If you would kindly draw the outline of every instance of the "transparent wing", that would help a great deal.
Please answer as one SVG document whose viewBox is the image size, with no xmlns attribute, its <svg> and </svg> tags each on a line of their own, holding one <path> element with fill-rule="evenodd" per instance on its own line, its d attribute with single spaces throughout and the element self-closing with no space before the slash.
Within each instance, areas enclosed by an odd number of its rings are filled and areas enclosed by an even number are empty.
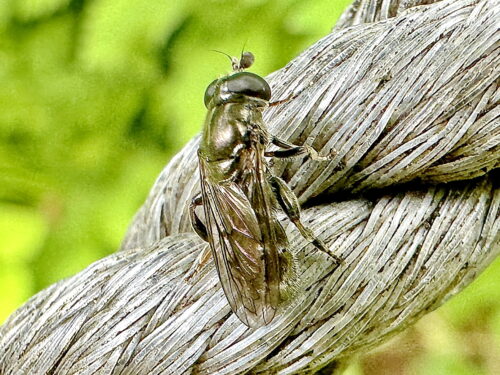
<svg viewBox="0 0 500 375">
<path fill-rule="evenodd" d="M 202 194 L 210 243 L 223 289 L 232 309 L 242 322 L 251 327 L 258 327 L 269 323 L 273 318 L 280 300 L 279 284 L 280 280 L 278 251 L 275 243 L 271 243 L 268 239 L 270 226 L 275 225 L 274 216 L 262 217 L 260 213 L 255 211 L 255 202 L 262 200 L 265 205 L 266 200 L 256 171 L 247 177 L 254 181 L 245 181 L 246 192 L 236 183 L 213 184 L 206 178 L 207 168 L 204 161 L 200 158 L 200 167 L 202 186 Z"/>
</svg>

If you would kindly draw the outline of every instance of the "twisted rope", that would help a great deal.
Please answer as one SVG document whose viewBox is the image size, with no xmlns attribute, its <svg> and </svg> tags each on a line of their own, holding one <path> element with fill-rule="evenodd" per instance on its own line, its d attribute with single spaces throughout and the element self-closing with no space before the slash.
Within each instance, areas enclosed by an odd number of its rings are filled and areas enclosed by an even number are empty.
<svg viewBox="0 0 500 375">
<path fill-rule="evenodd" d="M 212 261 L 188 283 L 184 276 L 206 244 L 191 232 L 187 208 L 191 197 L 199 191 L 196 155 L 198 136 L 188 143 L 161 173 L 143 207 L 136 215 L 120 251 L 95 263 L 78 274 L 35 295 L 0 328 L 0 374 L 243 374 L 290 374 L 313 373 L 325 366 L 339 369 L 353 355 L 375 346 L 437 307 L 472 281 L 500 253 L 500 173 L 500 120 L 498 1 L 479 0 L 425 1 L 356 1 L 345 13 L 335 30 L 270 77 L 274 101 L 293 98 L 264 112 L 271 132 L 298 144 L 307 143 L 324 152 L 336 149 L 333 162 L 296 161 L 276 162 L 273 170 L 287 181 L 305 206 L 304 220 L 346 263 L 336 269 L 329 258 L 306 243 L 291 225 L 283 221 L 292 247 L 298 258 L 298 294 L 284 305 L 270 325 L 254 330 L 247 328 L 232 314 L 219 283 Z"/>
</svg>

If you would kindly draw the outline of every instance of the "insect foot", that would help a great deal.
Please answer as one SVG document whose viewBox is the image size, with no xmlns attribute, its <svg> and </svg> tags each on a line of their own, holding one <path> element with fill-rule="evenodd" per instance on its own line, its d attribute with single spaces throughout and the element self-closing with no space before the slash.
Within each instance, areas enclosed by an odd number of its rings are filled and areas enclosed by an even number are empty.
<svg viewBox="0 0 500 375">
<path fill-rule="evenodd" d="M 315 161 L 330 161 L 337 155 L 336 151 L 332 152 L 333 148 L 328 155 L 319 155 L 319 154 L 315 149 L 310 146 L 305 145 L 304 147 L 305 147 L 307 154 L 308 158 Z"/>
<path fill-rule="evenodd" d="M 327 247 L 325 243 L 315 236 L 311 229 L 303 224 L 300 220 L 298 216 L 294 218 L 291 218 L 293 223 L 298 229 L 304 238 L 313 245 L 319 250 L 326 254 L 334 260 L 337 265 L 344 264 L 344 260 L 340 257 L 335 254 Z"/>
<path fill-rule="evenodd" d="M 190 284 L 194 284 L 196 279 L 202 272 L 205 266 L 211 258 L 210 246 L 206 246 L 199 255 L 193 263 L 191 267 L 187 272 L 184 278 L 186 282 Z"/>
<path fill-rule="evenodd" d="M 345 264 L 344 260 L 338 256 L 333 253 L 324 243 L 317 238 L 315 238 L 312 243 L 313 245 L 321 251 L 325 253 L 333 259 L 337 265 L 341 265 Z"/>
</svg>

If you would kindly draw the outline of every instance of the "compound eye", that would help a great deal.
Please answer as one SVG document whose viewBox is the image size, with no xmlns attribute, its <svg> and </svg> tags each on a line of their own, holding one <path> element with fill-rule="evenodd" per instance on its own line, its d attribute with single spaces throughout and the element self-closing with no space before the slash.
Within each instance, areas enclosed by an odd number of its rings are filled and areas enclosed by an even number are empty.
<svg viewBox="0 0 500 375">
<path fill-rule="evenodd" d="M 207 108 L 210 101 L 212 99 L 215 92 L 216 85 L 218 81 L 219 80 L 214 80 L 207 88 L 204 95 L 204 103 Z"/>
<path fill-rule="evenodd" d="M 242 72 L 231 75 L 226 81 L 228 92 L 254 97 L 256 97 L 268 101 L 271 97 L 271 91 L 270 87 L 266 81 L 261 77 L 253 73 L 247 72 Z"/>
</svg>

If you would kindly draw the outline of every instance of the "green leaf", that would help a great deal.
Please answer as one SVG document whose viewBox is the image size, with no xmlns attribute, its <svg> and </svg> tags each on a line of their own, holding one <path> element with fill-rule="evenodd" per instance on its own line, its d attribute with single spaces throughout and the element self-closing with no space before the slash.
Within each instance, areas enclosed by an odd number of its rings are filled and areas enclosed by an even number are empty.
<svg viewBox="0 0 500 375">
<path fill-rule="evenodd" d="M 67 6 L 70 0 L 15 0 L 14 5 L 14 13 L 16 17 L 20 20 L 25 22 L 37 20 L 37 19 L 49 16 L 53 14 L 57 11 Z"/>
</svg>

